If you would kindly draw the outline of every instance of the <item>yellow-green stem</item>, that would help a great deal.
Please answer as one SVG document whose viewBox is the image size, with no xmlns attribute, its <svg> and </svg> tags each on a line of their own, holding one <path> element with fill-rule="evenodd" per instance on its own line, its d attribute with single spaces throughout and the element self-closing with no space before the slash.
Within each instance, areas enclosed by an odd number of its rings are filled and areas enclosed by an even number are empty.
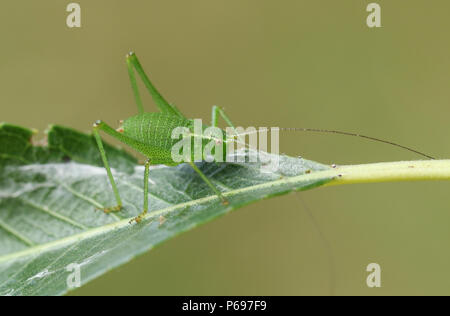
<svg viewBox="0 0 450 316">
<path fill-rule="evenodd" d="M 389 182 L 408 181 L 437 180 L 450 180 L 450 160 L 429 160 L 425 161 L 408 161 L 394 162 L 378 163 L 358 165 L 339 166 L 331 170 L 321 172 L 317 172 L 311 175 L 322 176 L 329 174 L 336 179 L 326 184 L 327 186 L 344 184 L 357 183 Z"/>
</svg>

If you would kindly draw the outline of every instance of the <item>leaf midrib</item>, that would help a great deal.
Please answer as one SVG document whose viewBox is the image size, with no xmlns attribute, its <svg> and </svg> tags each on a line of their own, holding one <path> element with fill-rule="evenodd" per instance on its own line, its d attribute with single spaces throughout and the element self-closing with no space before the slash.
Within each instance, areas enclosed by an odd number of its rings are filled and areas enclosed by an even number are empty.
<svg viewBox="0 0 450 316">
<path fill-rule="evenodd" d="M 97 236 L 112 230 L 123 228 L 130 224 L 132 217 L 102 226 L 90 229 L 78 234 L 70 236 L 44 244 L 32 247 L 15 253 L 9 254 L 0 258 L 0 264 L 12 260 L 31 255 L 40 253 L 60 246 L 69 245 L 78 241 Z M 330 174 L 330 170 L 324 170 L 308 174 L 304 174 L 291 177 L 285 177 L 281 179 L 247 187 L 232 190 L 222 193 L 226 197 L 231 197 L 242 193 L 265 188 L 279 186 L 287 184 L 292 184 L 321 179 L 324 181 L 330 180 L 336 175 Z M 193 200 L 158 210 L 153 211 L 144 217 L 143 221 L 184 208 L 209 202 L 215 200 L 219 200 L 217 196 L 213 195 L 206 197 Z M 234 209 L 233 205 L 229 205 L 225 210 L 227 212 Z M 317 185 L 317 183 L 313 183 L 313 185 Z"/>
</svg>

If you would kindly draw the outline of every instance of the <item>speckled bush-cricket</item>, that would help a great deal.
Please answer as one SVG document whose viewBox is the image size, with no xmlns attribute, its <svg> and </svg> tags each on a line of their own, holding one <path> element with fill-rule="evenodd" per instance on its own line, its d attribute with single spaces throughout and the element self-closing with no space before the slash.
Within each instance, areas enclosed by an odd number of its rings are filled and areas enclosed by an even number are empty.
<svg viewBox="0 0 450 316">
<path fill-rule="evenodd" d="M 188 161 L 175 162 L 172 157 L 172 148 L 178 140 L 171 138 L 174 128 L 185 127 L 189 129 L 193 128 L 194 120 L 186 118 L 174 105 L 168 103 L 157 90 L 149 79 L 135 54 L 131 52 L 126 57 L 129 76 L 139 114 L 122 121 L 122 125 L 116 130 L 100 120 L 94 123 L 93 133 L 98 145 L 103 162 L 117 202 L 116 206 L 104 209 L 105 213 L 121 211 L 123 204 L 109 165 L 99 132 L 100 130 L 122 142 L 147 157 L 144 176 L 144 208 L 142 213 L 134 220 L 139 223 L 149 210 L 148 195 L 149 175 L 150 165 L 164 165 L 173 166 L 185 162 L 189 163 L 192 167 L 224 204 L 229 203 L 222 193 L 195 164 L 193 158 Z M 322 132 L 361 137 L 371 140 L 385 143 L 402 148 L 432 159 L 432 157 L 402 145 L 363 135 L 331 130 L 300 128 L 283 128 L 279 130 L 310 132 Z M 137 72 L 160 111 L 153 113 L 145 113 L 136 80 L 135 72 Z M 231 127 L 235 128 L 230 119 L 220 107 L 212 106 L 212 127 L 217 127 L 219 116 Z M 223 154 L 226 155 L 226 142 L 224 142 Z"/>
<path fill-rule="evenodd" d="M 100 130 L 122 142 L 147 157 L 144 176 L 144 211 L 134 220 L 139 223 L 148 211 L 148 189 L 150 165 L 162 165 L 172 166 L 180 164 L 172 159 L 172 149 L 176 142 L 171 136 L 174 129 L 180 127 L 193 128 L 194 121 L 185 117 L 174 105 L 168 103 L 156 89 L 144 71 L 136 55 L 132 52 L 126 55 L 129 76 L 139 114 L 122 121 L 122 125 L 117 130 L 99 120 L 94 123 L 93 133 L 99 148 L 102 159 L 117 202 L 116 206 L 104 209 L 106 213 L 120 211 L 123 205 L 99 134 Z M 153 113 L 145 113 L 136 80 L 135 71 L 139 75 L 160 111 Z M 228 204 L 227 200 L 220 191 L 194 163 L 194 159 L 190 159 L 189 163 L 193 168 L 224 204 Z M 212 110 L 212 126 L 216 128 L 220 115 L 226 123 L 233 127 L 229 118 L 221 108 L 214 106 Z M 226 145 L 224 141 L 224 149 L 222 153 L 226 154 Z"/>
</svg>

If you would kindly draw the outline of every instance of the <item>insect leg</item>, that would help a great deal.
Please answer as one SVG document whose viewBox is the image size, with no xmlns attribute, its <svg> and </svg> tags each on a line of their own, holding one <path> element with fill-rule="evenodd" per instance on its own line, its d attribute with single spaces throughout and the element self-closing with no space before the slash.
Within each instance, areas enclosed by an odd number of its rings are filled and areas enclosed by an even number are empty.
<svg viewBox="0 0 450 316">
<path fill-rule="evenodd" d="M 142 102 L 137 84 L 136 78 L 134 72 L 133 66 L 129 59 L 127 54 L 127 65 L 131 86 L 134 94 L 135 100 L 138 108 L 139 114 L 144 113 L 144 110 Z"/>
<path fill-rule="evenodd" d="M 127 63 L 129 68 L 129 72 L 133 72 L 133 66 L 139 75 L 159 109 L 163 112 L 169 113 L 184 118 L 184 116 L 175 106 L 168 103 L 164 98 L 158 91 L 152 83 L 146 74 L 137 57 L 132 51 L 127 56 Z M 137 85 L 132 88 L 137 90 Z M 135 76 L 130 74 L 130 78 Z"/>
<path fill-rule="evenodd" d="M 103 162 L 105 168 L 113 190 L 117 202 L 117 206 L 109 208 L 102 210 L 106 213 L 115 212 L 120 211 L 122 207 L 122 203 L 117 187 L 108 162 L 107 158 L 98 129 L 99 129 L 100 125 L 96 123 L 94 126 L 93 130 L 93 134 L 96 140 Z"/>
<path fill-rule="evenodd" d="M 240 135 L 236 129 L 235 125 L 232 123 L 230 119 L 225 112 L 224 109 L 218 106 L 214 105 L 212 108 L 212 120 L 211 124 L 214 128 L 218 126 L 218 122 L 219 116 L 220 115 L 223 119 L 228 125 L 228 126 L 232 128 L 233 132 L 232 134 L 228 135 L 226 135 L 227 139 L 227 142 L 231 141 L 234 142 L 240 142 L 241 140 L 239 137 Z"/>
<path fill-rule="evenodd" d="M 235 129 L 235 127 L 233 123 L 232 123 L 230 119 L 226 114 L 223 109 L 215 105 L 212 108 L 212 125 L 213 127 L 217 127 L 218 123 L 218 115 L 220 115 L 225 121 L 228 125 L 234 129 Z"/>
<path fill-rule="evenodd" d="M 229 203 L 228 201 L 223 195 L 216 187 L 198 167 L 191 161 L 189 163 L 195 171 L 199 174 L 202 179 L 215 193 L 221 200 L 224 205 L 228 205 Z"/>
<path fill-rule="evenodd" d="M 141 222 L 144 217 L 148 212 L 149 208 L 148 196 L 149 184 L 149 174 L 150 164 L 150 160 L 147 160 L 145 164 L 144 184 L 144 209 L 142 213 L 133 220 L 137 223 Z"/>
</svg>

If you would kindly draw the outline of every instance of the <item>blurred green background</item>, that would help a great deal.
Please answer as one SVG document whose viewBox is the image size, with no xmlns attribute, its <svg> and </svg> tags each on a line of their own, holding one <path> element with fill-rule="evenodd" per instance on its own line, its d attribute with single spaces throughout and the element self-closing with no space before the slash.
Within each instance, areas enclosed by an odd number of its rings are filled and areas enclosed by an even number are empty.
<svg viewBox="0 0 450 316">
<path fill-rule="evenodd" d="M 382 7 L 382 29 L 369 29 L 366 25 L 366 5 L 372 1 L 177 0 L 153 1 L 78 0 L 82 11 L 82 28 L 70 30 L 66 25 L 66 6 L 71 1 L 44 0 L 40 1 L 3 1 L 1 11 L 0 88 L 0 120 L 44 130 L 49 123 L 59 123 L 88 132 L 97 118 L 113 124 L 136 113 L 125 64 L 125 55 L 130 49 L 135 51 L 158 88 L 189 117 L 209 120 L 211 105 L 221 105 L 239 126 L 313 127 L 353 131 L 402 143 L 438 157 L 450 157 L 449 132 L 449 104 L 450 44 L 448 36 L 450 1 L 377 1 Z M 293 194 L 254 204 L 174 239 L 128 264 L 110 272 L 71 294 L 182 295 L 295 295 L 330 294 L 334 278 L 334 293 L 347 295 L 416 294 L 450 294 L 450 255 L 448 248 L 450 238 L 449 183 L 420 183 L 354 185 L 314 190 L 299 194 L 314 216 L 319 228 L 315 227 L 298 197 Z M 394 147 L 335 135 L 281 134 L 282 152 L 328 163 L 349 164 L 422 158 Z M 373 261 L 382 266 L 382 289 L 369 289 L 366 285 L 366 266 Z M 145 101 L 148 111 L 156 109 L 147 95 Z M 329 242 L 329 248 L 320 237 L 321 232 Z M 330 261 L 335 272 L 330 276 Z"/>
</svg>

